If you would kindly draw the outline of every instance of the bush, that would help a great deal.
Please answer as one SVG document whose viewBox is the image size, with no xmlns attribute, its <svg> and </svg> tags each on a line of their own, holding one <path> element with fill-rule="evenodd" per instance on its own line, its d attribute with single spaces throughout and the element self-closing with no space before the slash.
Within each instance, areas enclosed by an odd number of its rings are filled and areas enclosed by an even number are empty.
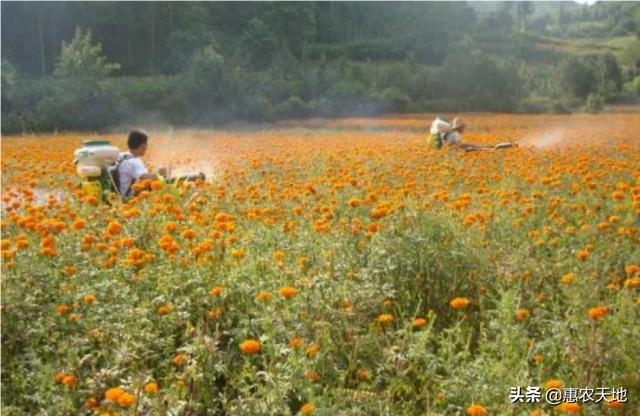
<svg viewBox="0 0 640 416">
<path fill-rule="evenodd" d="M 387 298 L 391 298 L 419 316 L 426 316 L 429 311 L 434 311 L 441 318 L 438 323 L 447 327 L 449 314 L 455 313 L 444 300 L 465 295 L 476 289 L 473 285 L 482 285 L 482 280 L 476 280 L 472 285 L 468 276 L 482 275 L 485 267 L 482 255 L 470 247 L 462 234 L 457 234 L 448 223 L 432 218 L 424 217 L 418 219 L 411 227 L 377 235 L 371 245 L 367 274 L 374 285 L 384 291 Z"/>
<path fill-rule="evenodd" d="M 588 112 L 595 113 L 597 113 L 602 110 L 604 102 L 604 98 L 597 94 L 593 94 L 592 92 L 587 98 L 585 108 Z"/>
</svg>

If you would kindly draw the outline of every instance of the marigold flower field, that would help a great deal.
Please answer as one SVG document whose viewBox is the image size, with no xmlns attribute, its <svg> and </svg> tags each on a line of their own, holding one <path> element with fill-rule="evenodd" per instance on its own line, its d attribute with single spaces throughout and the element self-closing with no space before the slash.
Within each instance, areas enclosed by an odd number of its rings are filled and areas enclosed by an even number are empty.
<svg viewBox="0 0 640 416">
<path fill-rule="evenodd" d="M 640 394 L 640 228 L 640 115 L 620 114 L 566 116 L 462 115 L 469 127 L 464 141 L 480 143 L 520 140 L 521 148 L 470 153 L 427 148 L 427 127 L 433 115 L 415 114 L 392 117 L 284 122 L 255 130 L 152 132 L 146 163 L 155 169 L 170 163 L 175 173 L 204 170 L 209 180 L 176 189 L 158 182 L 138 184 L 139 195 L 125 203 L 102 204 L 80 192 L 72 161 L 74 150 L 84 138 L 103 137 L 124 148 L 125 135 L 63 134 L 2 138 L 2 408 L 6 415 L 287 415 L 466 415 L 637 414 Z M 514 386 L 569 387 L 626 387 L 629 400 L 594 403 L 510 403 L 509 390 Z"/>
</svg>

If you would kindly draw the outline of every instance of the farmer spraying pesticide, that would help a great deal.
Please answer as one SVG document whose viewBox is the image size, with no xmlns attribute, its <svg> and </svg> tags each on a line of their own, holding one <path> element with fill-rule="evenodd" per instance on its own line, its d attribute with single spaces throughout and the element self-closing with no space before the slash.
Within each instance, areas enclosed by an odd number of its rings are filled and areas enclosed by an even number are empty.
<svg viewBox="0 0 640 416">
<path fill-rule="evenodd" d="M 83 179 L 82 188 L 86 194 L 91 195 L 100 200 L 108 200 L 110 192 L 118 194 L 125 200 L 135 194 L 133 186 L 136 182 L 144 180 L 156 180 L 166 183 L 179 185 L 187 182 L 206 179 L 204 174 L 191 175 L 174 178 L 169 177 L 170 173 L 164 168 L 159 169 L 157 173 L 149 173 L 142 160 L 146 152 L 148 144 L 148 135 L 144 132 L 136 130 L 129 133 L 127 143 L 129 152 L 120 153 L 118 149 L 105 140 L 88 140 L 83 142 L 83 147 L 75 151 L 76 158 L 74 162 L 77 166 L 77 172 Z"/>
<path fill-rule="evenodd" d="M 439 150 L 444 146 L 452 146 L 468 152 L 471 151 L 497 149 L 509 148 L 518 146 L 517 142 L 509 142 L 492 145 L 481 145 L 469 143 L 463 143 L 462 138 L 466 125 L 458 118 L 454 118 L 452 123 L 441 117 L 436 117 L 431 126 L 428 140 L 429 144 Z"/>
</svg>

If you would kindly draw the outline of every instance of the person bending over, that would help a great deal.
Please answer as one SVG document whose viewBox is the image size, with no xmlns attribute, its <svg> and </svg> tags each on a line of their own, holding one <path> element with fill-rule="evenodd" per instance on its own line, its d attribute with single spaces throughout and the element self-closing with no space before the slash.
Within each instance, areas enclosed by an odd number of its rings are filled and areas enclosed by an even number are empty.
<svg viewBox="0 0 640 416">
<path fill-rule="evenodd" d="M 465 151 L 472 151 L 516 147 L 519 145 L 514 142 L 509 142 L 492 145 L 481 145 L 463 142 L 462 138 L 466 125 L 459 118 L 455 118 L 451 124 L 444 120 L 438 117 L 432 122 L 429 139 L 431 145 L 439 149 L 445 146 L 454 146 Z"/>
</svg>

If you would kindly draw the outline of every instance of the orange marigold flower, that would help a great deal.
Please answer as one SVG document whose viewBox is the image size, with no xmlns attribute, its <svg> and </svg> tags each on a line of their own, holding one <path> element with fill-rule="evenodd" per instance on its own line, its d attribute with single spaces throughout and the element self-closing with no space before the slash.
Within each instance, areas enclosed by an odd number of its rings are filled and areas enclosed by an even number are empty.
<svg viewBox="0 0 640 416">
<path fill-rule="evenodd" d="M 614 408 L 615 409 L 624 407 L 624 402 L 621 402 L 621 401 L 609 398 L 609 400 L 604 401 L 605 405 L 610 408 Z"/>
<path fill-rule="evenodd" d="M 487 415 L 487 411 L 485 407 L 481 405 L 477 404 L 473 404 L 466 409 L 466 412 L 468 416 L 483 416 Z"/>
<path fill-rule="evenodd" d="M 68 374 L 64 376 L 61 381 L 62 384 L 68 387 L 74 386 L 77 382 L 77 378 L 76 376 L 71 374 Z"/>
<path fill-rule="evenodd" d="M 553 389 L 559 389 L 563 387 L 563 383 L 561 380 L 557 379 L 550 379 L 544 382 L 544 386 L 546 390 Z"/>
<path fill-rule="evenodd" d="M 599 307 L 595 307 L 588 309 L 587 313 L 590 318 L 594 320 L 596 320 L 600 319 L 608 312 L 608 308 L 605 306 L 597 306 Z"/>
<path fill-rule="evenodd" d="M 172 359 L 172 363 L 175 365 L 179 366 L 183 365 L 188 361 L 188 357 L 186 354 L 182 353 L 177 353 Z"/>
<path fill-rule="evenodd" d="M 239 347 L 243 354 L 253 354 L 258 353 L 261 349 L 261 345 L 260 341 L 253 339 L 247 339 L 241 343 Z"/>
<path fill-rule="evenodd" d="M 523 309 L 518 309 L 515 314 L 517 320 L 521 321 L 528 317 L 530 313 L 528 309 L 521 308 Z"/>
<path fill-rule="evenodd" d="M 54 374 L 54 378 L 57 383 L 62 383 L 62 381 L 67 374 L 68 373 L 62 372 L 58 372 Z"/>
<path fill-rule="evenodd" d="M 299 291 L 295 288 L 290 286 L 285 286 L 287 287 L 283 287 L 279 290 L 279 294 L 283 297 L 289 299 L 293 298 L 298 292 Z"/>
<path fill-rule="evenodd" d="M 572 283 L 575 277 L 576 276 L 572 273 L 568 273 L 564 275 L 561 278 L 562 283 L 567 284 L 568 284 Z"/>
<path fill-rule="evenodd" d="M 625 280 L 624 285 L 625 287 L 633 289 L 640 288 L 640 276 L 636 277 L 632 277 Z"/>
<path fill-rule="evenodd" d="M 299 412 L 300 414 L 305 415 L 311 414 L 315 411 L 316 407 L 312 404 L 310 403 L 306 403 L 300 408 Z"/>
<path fill-rule="evenodd" d="M 289 343 L 290 347 L 294 349 L 298 349 L 302 347 L 303 345 L 303 339 L 299 337 L 295 337 L 291 339 Z"/>
<path fill-rule="evenodd" d="M 245 253 L 243 249 L 241 248 L 236 248 L 231 251 L 231 255 L 236 259 L 241 259 L 245 257 Z"/>
<path fill-rule="evenodd" d="M 208 311 L 207 315 L 211 318 L 215 319 L 219 318 L 222 314 L 222 310 L 219 308 L 215 308 L 213 309 Z"/>
<path fill-rule="evenodd" d="M 311 370 L 305 374 L 305 376 L 309 381 L 314 382 L 318 381 L 320 379 L 320 375 L 315 371 Z"/>
<path fill-rule="evenodd" d="M 189 229 L 185 229 L 181 234 L 184 238 L 189 239 L 193 239 L 196 235 L 196 234 L 193 230 Z"/>
<path fill-rule="evenodd" d="M 268 300 L 271 296 L 271 293 L 267 291 L 260 291 L 256 296 L 258 300 L 264 301 Z"/>
<path fill-rule="evenodd" d="M 75 266 L 71 265 L 69 266 L 64 267 L 63 271 L 65 275 L 70 276 L 76 273 L 77 272 L 77 268 Z"/>
<path fill-rule="evenodd" d="M 72 308 L 71 306 L 65 305 L 58 305 L 56 308 L 56 312 L 60 314 L 64 314 L 71 310 Z"/>
<path fill-rule="evenodd" d="M 471 302 L 470 300 L 464 297 L 457 297 L 450 301 L 450 306 L 455 309 L 459 309 L 457 310 L 463 309 L 469 306 Z"/>
<path fill-rule="evenodd" d="M 84 228 L 85 228 L 86 224 L 87 224 L 86 220 L 82 219 L 76 219 L 73 224 L 73 228 L 76 230 L 80 230 Z"/>
<path fill-rule="evenodd" d="M 625 199 L 625 196 L 623 192 L 617 191 L 615 192 L 613 192 L 611 196 L 614 200 L 620 201 Z"/>
<path fill-rule="evenodd" d="M 376 318 L 376 322 L 383 324 L 393 322 L 394 318 L 391 314 L 381 314 Z"/>
<path fill-rule="evenodd" d="M 153 394 L 158 392 L 159 391 L 159 387 L 157 383 L 155 382 L 149 382 L 144 385 L 144 392 L 148 394 Z"/>
<path fill-rule="evenodd" d="M 630 275 L 632 275 L 640 272 L 640 266 L 636 264 L 630 264 L 625 266 L 625 272 Z"/>
<path fill-rule="evenodd" d="M 107 227 L 108 234 L 115 235 L 120 233 L 122 229 L 122 227 L 119 223 L 115 221 L 110 221 Z"/>
<path fill-rule="evenodd" d="M 122 388 L 118 387 L 114 387 L 116 388 L 111 388 L 106 391 L 105 394 L 105 399 L 114 402 L 116 402 L 125 392 Z"/>
<path fill-rule="evenodd" d="M 574 402 L 564 402 L 557 406 L 556 405 L 556 410 L 562 413 L 572 414 L 576 414 L 579 413 L 581 408 L 579 404 Z"/>
<path fill-rule="evenodd" d="M 94 397 L 90 397 L 86 399 L 84 404 L 85 408 L 91 410 L 97 408 L 99 405 L 98 400 Z"/>
<path fill-rule="evenodd" d="M 171 311 L 172 313 L 173 307 L 170 305 L 161 305 L 157 307 L 157 313 L 162 316 L 169 314 Z"/>
<path fill-rule="evenodd" d="M 91 304 L 95 302 L 96 301 L 96 297 L 92 294 L 85 294 L 83 297 L 83 301 L 88 304 Z"/>
<path fill-rule="evenodd" d="M 370 379 L 370 375 L 368 370 L 363 368 L 361 368 L 357 370 L 355 374 L 356 378 L 360 381 L 367 381 Z"/>
<path fill-rule="evenodd" d="M 319 348 L 318 346 L 314 344 L 310 344 L 305 351 L 305 355 L 309 356 L 313 356 L 317 354 L 319 352 Z"/>
<path fill-rule="evenodd" d="M 217 287 L 213 287 L 210 292 L 211 295 L 216 297 L 220 296 L 224 289 L 224 286 L 215 286 Z"/>
<path fill-rule="evenodd" d="M 412 326 L 415 328 L 421 328 L 425 326 L 426 324 L 426 320 L 423 318 L 415 318 L 413 321 Z"/>
<path fill-rule="evenodd" d="M 152 190 L 159 190 L 163 188 L 164 186 L 164 185 L 161 181 L 155 180 L 151 182 L 150 186 Z"/>
<path fill-rule="evenodd" d="M 585 250 L 579 250 L 576 255 L 577 259 L 582 261 L 586 260 L 589 256 L 589 252 Z"/>
<path fill-rule="evenodd" d="M 135 403 L 136 399 L 137 398 L 133 395 L 125 392 L 119 397 L 117 401 L 120 406 L 123 407 L 128 407 L 134 403 Z"/>
</svg>

